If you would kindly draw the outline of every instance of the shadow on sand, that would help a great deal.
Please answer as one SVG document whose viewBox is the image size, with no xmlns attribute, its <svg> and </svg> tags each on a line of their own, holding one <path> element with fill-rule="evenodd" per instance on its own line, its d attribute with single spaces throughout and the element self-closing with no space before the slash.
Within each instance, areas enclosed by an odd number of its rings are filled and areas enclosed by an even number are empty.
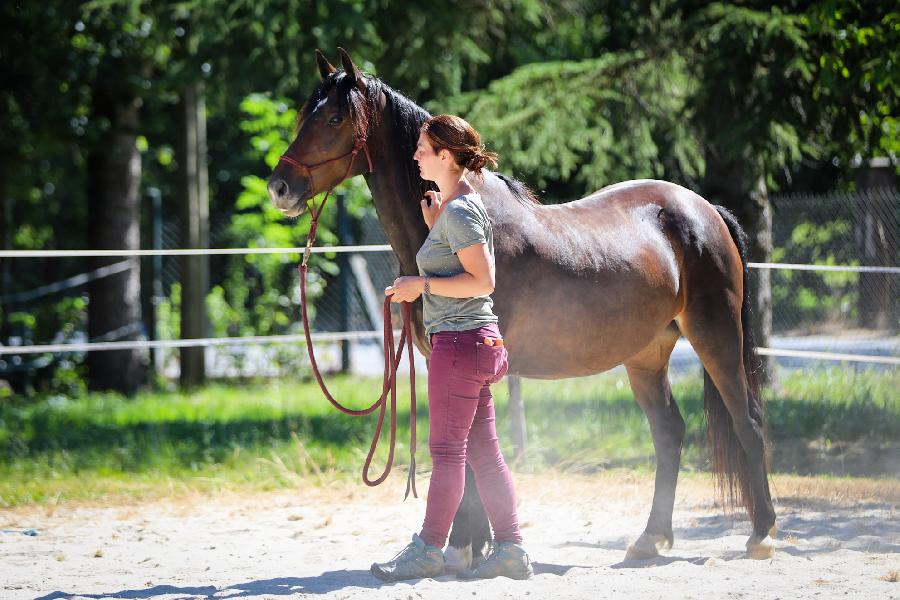
<svg viewBox="0 0 900 600">
<path fill-rule="evenodd" d="M 385 585 L 370 575 L 369 570 L 341 570 L 325 572 L 318 576 L 302 577 L 289 577 L 259 580 L 235 584 L 222 588 L 214 586 L 188 586 L 158 585 L 142 589 L 121 590 L 95 594 L 57 591 L 34 600 L 62 600 L 75 597 L 79 598 L 97 598 L 148 599 L 164 596 L 184 597 L 193 600 L 204 598 L 220 600 L 247 597 L 290 596 L 304 593 L 322 594 L 350 587 L 374 589 Z"/>
<path fill-rule="evenodd" d="M 94 594 L 86 593 L 57 591 L 37 598 L 34 600 L 66 600 L 72 598 L 83 599 L 119 598 L 130 600 L 147 600 L 159 597 L 196 600 L 200 599 L 219 600 L 228 600 L 246 597 L 265 597 L 292 596 L 300 594 L 322 594 L 347 588 L 374 589 L 391 585 L 379 581 L 366 570 L 341 570 L 325 572 L 318 576 L 302 577 L 287 577 L 252 581 L 235 584 L 220 588 L 215 586 L 192 586 L 158 585 L 142 589 L 127 589 Z M 587 566 L 541 563 L 533 563 L 535 575 L 548 574 L 562 576 L 574 568 L 591 568 Z M 457 581 L 452 576 L 440 577 L 441 581 Z"/>
</svg>

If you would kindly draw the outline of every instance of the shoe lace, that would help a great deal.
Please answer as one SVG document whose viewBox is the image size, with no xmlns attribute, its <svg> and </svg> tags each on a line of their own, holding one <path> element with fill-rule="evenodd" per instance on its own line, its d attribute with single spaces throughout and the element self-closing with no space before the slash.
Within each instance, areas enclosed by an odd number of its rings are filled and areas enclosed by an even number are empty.
<svg viewBox="0 0 900 600">
<path fill-rule="evenodd" d="M 413 559 L 420 553 L 415 543 L 410 543 L 396 555 L 394 557 L 390 562 L 398 562 L 408 557 Z"/>
</svg>

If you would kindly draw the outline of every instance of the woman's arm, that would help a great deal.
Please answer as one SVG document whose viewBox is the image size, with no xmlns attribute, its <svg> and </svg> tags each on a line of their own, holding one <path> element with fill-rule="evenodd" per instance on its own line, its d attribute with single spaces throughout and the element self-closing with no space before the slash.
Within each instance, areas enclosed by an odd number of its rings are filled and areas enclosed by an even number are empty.
<svg viewBox="0 0 900 600">
<path fill-rule="evenodd" d="M 460 298 L 488 295 L 494 291 L 495 283 L 495 273 L 486 243 L 477 243 L 459 250 L 457 254 L 465 272 L 449 277 L 429 277 L 430 293 L 442 296 Z M 417 276 L 404 276 L 396 279 L 393 285 L 385 288 L 385 294 L 390 295 L 393 302 L 413 301 L 424 292 L 425 277 Z"/>
</svg>

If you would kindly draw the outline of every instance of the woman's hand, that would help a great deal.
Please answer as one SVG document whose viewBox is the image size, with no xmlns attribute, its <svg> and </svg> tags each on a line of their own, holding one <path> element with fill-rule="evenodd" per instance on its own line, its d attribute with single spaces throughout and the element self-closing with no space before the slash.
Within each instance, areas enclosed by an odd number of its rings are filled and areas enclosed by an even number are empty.
<svg viewBox="0 0 900 600">
<path fill-rule="evenodd" d="M 420 203 L 423 215 L 423 218 L 429 230 L 433 227 L 435 221 L 440 213 L 440 209 L 443 203 L 443 198 L 441 192 L 429 190 L 430 191 L 425 192 L 425 196 Z"/>
<path fill-rule="evenodd" d="M 393 285 L 385 288 L 385 294 L 391 297 L 391 302 L 411 302 L 418 298 L 424 291 L 425 278 L 417 276 L 404 276 L 395 279 Z"/>
</svg>

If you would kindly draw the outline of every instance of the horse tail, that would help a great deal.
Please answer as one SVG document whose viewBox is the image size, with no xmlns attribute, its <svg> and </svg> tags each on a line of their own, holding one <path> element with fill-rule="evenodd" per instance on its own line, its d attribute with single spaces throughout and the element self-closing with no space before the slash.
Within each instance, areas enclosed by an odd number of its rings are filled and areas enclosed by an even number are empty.
<svg viewBox="0 0 900 600">
<path fill-rule="evenodd" d="M 750 518 L 754 519 L 754 505 L 749 466 L 745 452 L 735 431 L 731 417 L 718 390 L 704 368 L 704 408 L 708 423 L 707 440 L 712 460 L 717 489 L 724 502 L 725 509 L 733 510 L 739 504 L 745 507 Z M 742 354 L 750 417 L 760 428 L 763 434 L 764 458 L 768 455 L 764 402 L 761 398 L 756 373 L 761 367 L 750 325 L 751 313 L 750 285 L 747 264 L 747 236 L 732 213 L 717 204 L 715 208 L 725 223 L 740 255 L 743 271 L 743 296 L 740 316 L 743 338 Z M 764 468 L 768 473 L 768 464 Z"/>
</svg>

